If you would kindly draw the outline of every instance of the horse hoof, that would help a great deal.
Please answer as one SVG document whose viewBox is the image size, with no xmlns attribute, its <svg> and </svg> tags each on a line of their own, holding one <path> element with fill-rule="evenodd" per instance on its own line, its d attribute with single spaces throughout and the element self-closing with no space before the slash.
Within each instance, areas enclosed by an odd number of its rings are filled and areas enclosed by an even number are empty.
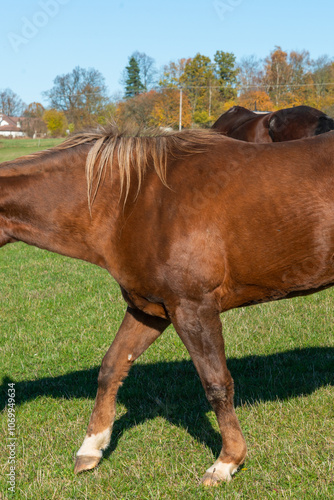
<svg viewBox="0 0 334 500">
<path fill-rule="evenodd" d="M 77 456 L 74 471 L 75 475 L 81 472 L 95 468 L 98 464 L 100 460 L 100 458 L 101 457 L 80 455 L 81 456 Z"/>
<path fill-rule="evenodd" d="M 231 475 L 226 475 L 225 477 L 221 477 L 217 474 L 213 473 L 206 473 L 201 480 L 201 484 L 203 484 L 203 486 L 211 487 L 215 487 L 219 485 L 222 481 L 228 482 L 232 479 Z"/>
<path fill-rule="evenodd" d="M 207 470 L 201 481 L 204 486 L 216 486 L 223 481 L 227 482 L 231 481 L 233 475 L 236 471 L 238 467 L 236 464 L 230 463 L 224 463 L 217 461 L 214 465 Z"/>
</svg>

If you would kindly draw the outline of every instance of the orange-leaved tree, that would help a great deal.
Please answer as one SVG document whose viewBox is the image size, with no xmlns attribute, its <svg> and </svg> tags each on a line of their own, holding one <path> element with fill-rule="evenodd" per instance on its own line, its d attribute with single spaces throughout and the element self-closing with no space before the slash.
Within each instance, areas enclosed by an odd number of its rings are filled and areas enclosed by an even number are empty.
<svg viewBox="0 0 334 500">
<path fill-rule="evenodd" d="M 180 90 L 176 88 L 165 88 L 159 92 L 153 109 L 150 124 L 154 126 L 165 127 L 170 127 L 177 129 L 179 125 L 180 103 Z M 186 128 L 190 127 L 192 119 L 191 107 L 187 93 L 183 91 L 182 96 L 182 128 Z"/>
<path fill-rule="evenodd" d="M 118 103 L 115 117 L 118 124 L 122 127 L 145 127 L 150 126 L 151 119 L 155 104 L 159 95 L 156 91 L 152 90 L 151 91 L 143 93 L 127 99 Z"/>
<path fill-rule="evenodd" d="M 255 90 L 251 91 L 245 92 L 240 95 L 238 102 L 239 105 L 247 108 L 252 110 L 263 111 L 271 111 L 274 107 L 272 102 L 269 96 L 266 92 L 259 90 Z"/>
</svg>

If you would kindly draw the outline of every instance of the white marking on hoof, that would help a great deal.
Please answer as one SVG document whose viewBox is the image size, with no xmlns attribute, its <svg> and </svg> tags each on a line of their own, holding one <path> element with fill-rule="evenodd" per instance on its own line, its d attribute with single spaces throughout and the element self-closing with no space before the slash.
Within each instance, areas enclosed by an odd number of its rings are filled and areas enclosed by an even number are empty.
<svg viewBox="0 0 334 500">
<path fill-rule="evenodd" d="M 97 434 L 93 434 L 90 436 L 86 436 L 81 447 L 80 448 L 77 453 L 77 456 L 91 456 L 101 458 L 102 456 L 102 451 L 109 445 L 111 433 L 111 428 L 109 428 Z"/>
<path fill-rule="evenodd" d="M 132 357 L 132 354 L 129 354 L 128 357 L 128 361 L 131 361 Z"/>
<path fill-rule="evenodd" d="M 205 483 L 208 484 L 208 478 L 212 477 L 211 483 L 215 483 L 219 481 L 227 481 L 227 482 L 231 480 L 233 474 L 237 471 L 238 467 L 235 463 L 224 463 L 218 460 L 206 471 L 204 478 L 203 477 Z"/>
</svg>

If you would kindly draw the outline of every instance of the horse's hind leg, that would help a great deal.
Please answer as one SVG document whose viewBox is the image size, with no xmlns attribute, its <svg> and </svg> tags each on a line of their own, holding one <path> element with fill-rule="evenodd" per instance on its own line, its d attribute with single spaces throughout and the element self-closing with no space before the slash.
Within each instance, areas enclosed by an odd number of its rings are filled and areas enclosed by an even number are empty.
<svg viewBox="0 0 334 500">
<path fill-rule="evenodd" d="M 171 322 L 160 318 L 149 316 L 139 311 L 128 308 L 125 317 L 113 342 L 103 359 L 98 378 L 98 389 L 94 407 L 88 427 L 86 436 L 82 445 L 78 452 L 75 467 L 76 473 L 94 468 L 99 462 L 102 456 L 102 450 L 106 449 L 109 443 L 115 415 L 117 391 L 133 363 L 158 337 Z"/>
<path fill-rule="evenodd" d="M 216 414 L 223 440 L 223 445 L 219 458 L 206 472 L 202 480 L 203 485 L 214 485 L 223 480 L 229 481 L 232 475 L 244 461 L 246 454 L 246 444 L 234 409 L 233 400 L 234 391 L 233 386 L 233 380 L 227 368 L 222 333 L 222 328 L 218 312 L 213 308 L 203 304 L 196 304 L 186 301 L 169 314 L 176 330 L 189 352 L 199 375 L 207 397 Z"/>
</svg>

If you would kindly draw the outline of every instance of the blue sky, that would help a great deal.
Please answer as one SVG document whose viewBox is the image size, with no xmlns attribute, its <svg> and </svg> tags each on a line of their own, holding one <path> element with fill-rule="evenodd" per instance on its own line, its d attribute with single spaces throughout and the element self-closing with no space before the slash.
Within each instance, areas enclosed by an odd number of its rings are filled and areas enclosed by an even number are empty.
<svg viewBox="0 0 334 500">
<path fill-rule="evenodd" d="M 1 10 L 0 75 L 0 90 L 9 87 L 27 103 L 37 101 L 47 104 L 40 92 L 52 88 L 54 79 L 57 75 L 70 72 L 77 65 L 85 68 L 94 67 L 104 75 L 110 95 L 122 91 L 120 78 L 131 54 L 137 50 L 154 58 L 158 69 L 170 61 L 193 56 L 198 52 L 212 58 L 216 50 L 233 52 L 237 58 L 253 54 L 262 59 L 278 44 L 286 51 L 308 49 L 313 59 L 325 54 L 334 57 L 333 29 L 334 9 L 334 0 L 283 0 L 272 2 L 265 0 L 171 0 L 165 1 L 147 0 L 11 0 L 2 2 Z"/>
</svg>

